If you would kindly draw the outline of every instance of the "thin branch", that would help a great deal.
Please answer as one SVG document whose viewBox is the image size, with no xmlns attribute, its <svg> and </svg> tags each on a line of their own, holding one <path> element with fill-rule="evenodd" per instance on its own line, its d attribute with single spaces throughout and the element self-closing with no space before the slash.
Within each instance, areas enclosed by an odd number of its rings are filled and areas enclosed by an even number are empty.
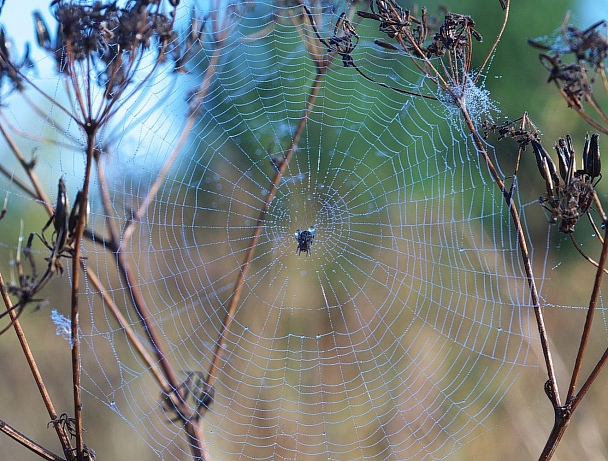
<svg viewBox="0 0 608 461">
<path fill-rule="evenodd" d="M 72 270 L 71 305 L 71 328 L 73 393 L 76 442 L 76 450 L 79 461 L 83 459 L 84 447 L 83 437 L 81 373 L 80 338 L 79 305 L 78 301 L 80 289 L 80 262 L 81 245 L 85 227 L 86 213 L 80 213 L 78 219 L 74 233 Z M 82 203 L 88 203 L 89 187 L 94 156 L 95 138 L 98 126 L 94 125 L 86 132 L 87 140 L 86 162 L 82 194 Z"/>
<path fill-rule="evenodd" d="M 503 34 L 507 24 L 509 16 L 510 6 L 510 0 L 505 0 L 504 2 L 501 0 L 501 6 L 504 12 L 504 17 L 502 25 L 500 30 L 496 37 L 495 41 L 487 54 L 485 60 L 479 68 L 473 79 L 473 82 L 477 82 L 482 72 L 485 68 L 489 62 Z"/>
<path fill-rule="evenodd" d="M 286 152 L 283 160 L 278 167 L 263 204 L 241 266 L 231 295 L 227 312 L 221 327 L 219 336 L 216 342 L 213 357 L 206 380 L 206 390 L 213 387 L 222 357 L 227 336 L 239 302 L 249 266 L 254 255 L 258 240 L 262 230 L 266 215 L 282 177 L 296 149 L 297 145 L 306 125 L 322 83 L 327 67 L 317 67 L 317 73 L 311 88 L 309 96 L 289 148 Z"/>
<path fill-rule="evenodd" d="M 526 240 L 517 208 L 512 195 L 508 193 L 504 183 L 493 164 L 475 127 L 465 106 L 461 105 L 461 110 L 468 128 L 472 135 L 476 148 L 486 164 L 493 179 L 499 188 L 507 204 L 513 222 L 521 254 L 525 272 L 530 292 L 531 300 L 535 315 L 548 378 L 554 390 L 556 400 L 559 405 L 559 396 L 555 371 L 549 345 L 548 336 L 542 312 L 539 301 L 539 297 Z"/>
<path fill-rule="evenodd" d="M 597 268 L 599 268 L 599 263 L 584 253 L 580 247 L 577 244 L 574 238 L 573 233 L 569 234 L 574 247 L 587 261 Z M 608 273 L 608 269 L 604 267 L 603 270 L 604 272 Z M 600 238 L 603 244 L 604 240 L 604 239 L 600 237 Z"/>
<path fill-rule="evenodd" d="M 1 123 L 0 126 L 0 131 L 11 149 L 25 171 L 29 178 L 29 179 L 35 190 L 35 194 L 32 194 L 29 189 L 25 184 L 20 182 L 19 184 L 22 189 L 32 195 L 38 200 L 42 201 L 49 215 L 52 215 L 53 209 L 38 179 L 37 175 L 34 174 L 34 170 L 32 162 L 28 162 L 26 161 L 17 145 Z"/>
<path fill-rule="evenodd" d="M 171 387 L 170 385 L 154 360 L 143 345 L 136 332 L 129 323 L 116 304 L 110 294 L 105 288 L 97 275 L 91 268 L 87 268 L 87 281 L 91 283 L 97 290 L 104 303 L 104 307 L 110 311 L 131 343 L 136 349 L 141 358 L 142 358 L 156 380 L 160 388 L 167 393 L 171 392 Z"/>
<path fill-rule="evenodd" d="M 0 420 L 0 431 L 4 433 L 31 451 L 37 456 L 48 461 L 64 461 L 66 460 L 43 447 L 12 427 L 4 421 Z"/>
<path fill-rule="evenodd" d="M 606 229 L 602 250 L 598 264 L 596 275 L 590 300 L 585 323 L 576 359 L 571 378 L 566 401 L 567 403 L 571 401 L 575 394 L 577 381 L 579 376 L 587 346 L 595 311 L 599 297 L 601 283 L 606 265 L 608 257 L 608 229 Z"/>
<path fill-rule="evenodd" d="M 583 398 L 587 393 L 590 387 L 593 383 L 608 360 L 608 348 L 607 348 L 587 379 L 581 387 L 579 392 L 573 397 L 571 404 L 571 411 L 573 412 L 577 407 Z"/>
<path fill-rule="evenodd" d="M 2 277 L 0 272 L 0 292 L 5 306 L 11 318 L 12 324 L 33 377 L 48 413 L 51 421 L 57 419 L 57 414 L 38 367 L 21 326 L 14 309 Z M 72 447 L 69 438 L 62 425 L 54 425 L 60 442 L 65 452 L 68 452 Z"/>
<path fill-rule="evenodd" d="M 132 219 L 126 225 L 122 236 L 124 245 L 129 241 L 134 229 L 134 224 L 144 216 L 158 191 L 165 179 L 177 156 L 182 150 L 184 143 L 189 137 L 193 126 L 197 119 L 196 116 L 204 98 L 208 92 L 211 80 L 215 72 L 220 55 L 220 47 L 217 47 L 214 52 L 210 60 L 201 84 L 195 93 L 195 97 L 191 104 L 191 113 L 173 150 L 168 157 L 161 170 L 138 209 L 135 212 Z"/>
</svg>

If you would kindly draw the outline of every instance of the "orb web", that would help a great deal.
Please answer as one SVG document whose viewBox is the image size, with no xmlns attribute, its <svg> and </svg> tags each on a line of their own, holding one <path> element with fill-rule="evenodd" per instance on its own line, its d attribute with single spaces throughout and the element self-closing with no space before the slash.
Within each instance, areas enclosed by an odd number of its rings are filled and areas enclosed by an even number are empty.
<svg viewBox="0 0 608 461">
<path fill-rule="evenodd" d="M 262 221 L 260 234 L 220 359 L 213 402 L 201 422 L 212 459 L 443 459 L 493 425 L 492 412 L 530 358 L 529 298 L 517 245 L 504 201 L 458 120 L 439 102 L 394 93 L 363 79 L 336 59 L 324 77 L 301 136 Z M 305 45 L 318 46 L 299 8 L 257 2 L 252 6 L 243 5 L 224 23 L 217 19 L 216 28 L 230 27 L 229 38 L 219 47 L 203 46 L 198 63 L 183 80 L 194 86 L 212 65 L 214 73 L 200 113 L 187 142 L 122 251 L 129 260 L 153 323 L 166 343 L 167 359 L 195 395 L 208 371 L 240 270 L 276 171 L 297 130 L 315 78 L 315 65 Z M 91 313 L 83 325 L 84 390 L 126 420 L 160 458 L 189 457 L 182 424 L 171 419 L 149 369 L 103 304 L 96 289 L 89 285 L 85 294 Z M 105 160 L 114 215 L 107 216 L 99 204 L 93 207 L 89 228 L 101 238 L 108 220 L 122 228 L 148 192 L 178 137 L 179 120 L 185 116 L 187 93 L 173 88 L 175 76 L 168 75 L 153 84 L 145 94 L 158 108 L 150 112 L 145 103 L 124 111 L 125 134 L 113 138 L 115 155 Z M 399 57 L 373 47 L 374 25 L 364 21 L 357 26 L 362 38 L 354 58 L 375 78 L 417 92 L 433 91 L 431 85 L 402 64 Z M 133 328 L 142 330 L 125 282 L 118 277 L 114 256 L 101 245 L 85 243 L 87 265 L 102 275 L 108 292 Z M 315 10 L 321 34 L 329 34 L 345 4 Z M 296 231 L 316 228 L 310 251 L 298 254 Z M 61 173 L 77 177 L 72 152 L 60 151 Z M 494 110 L 481 100 L 475 110 Z"/>
</svg>

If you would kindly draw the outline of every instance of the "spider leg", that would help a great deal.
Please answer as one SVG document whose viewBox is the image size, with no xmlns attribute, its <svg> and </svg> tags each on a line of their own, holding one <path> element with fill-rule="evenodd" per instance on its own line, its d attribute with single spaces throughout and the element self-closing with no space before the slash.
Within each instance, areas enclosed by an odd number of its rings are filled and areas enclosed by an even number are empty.
<svg viewBox="0 0 608 461">
<path fill-rule="evenodd" d="M 11 319 L 10 323 L 0 330 L 0 335 L 1 335 L 13 326 L 23 312 L 25 308 L 25 303 L 18 302 L 18 303 L 14 305 L 6 311 L 0 314 L 0 319 L 4 318 L 7 315 L 11 312 L 16 311 L 15 317 Z"/>
<path fill-rule="evenodd" d="M 335 37 L 340 29 L 340 27 L 344 25 L 344 20 L 346 16 L 344 11 L 342 13 L 339 17 L 339 18 L 336 22 L 334 29 L 334 35 Z"/>
<path fill-rule="evenodd" d="M 42 236 L 44 236 L 44 232 L 53 222 L 55 217 L 55 213 L 53 213 L 41 231 Z M 45 238 L 40 236 L 39 234 L 35 234 L 38 235 L 41 240 L 47 247 L 49 246 Z"/>
<path fill-rule="evenodd" d="M 54 250 L 53 246 L 50 245 L 44 236 L 44 234 L 33 233 L 30 235 L 34 235 L 37 236 L 40 241 L 50 250 L 52 251 Z"/>
<path fill-rule="evenodd" d="M 323 39 L 318 30 L 315 22 L 312 13 L 306 5 L 302 4 L 302 6 L 308 16 L 309 21 L 313 30 L 317 37 L 319 41 L 325 45 L 328 49 L 330 49 L 330 45 L 325 41 L 327 40 Z"/>
</svg>

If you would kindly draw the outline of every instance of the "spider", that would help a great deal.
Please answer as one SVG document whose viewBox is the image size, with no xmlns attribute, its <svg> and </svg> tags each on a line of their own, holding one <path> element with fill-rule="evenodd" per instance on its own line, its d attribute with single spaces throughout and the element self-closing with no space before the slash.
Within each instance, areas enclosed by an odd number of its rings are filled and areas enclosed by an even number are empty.
<svg viewBox="0 0 608 461">
<path fill-rule="evenodd" d="M 297 251 L 299 256 L 302 252 L 306 252 L 307 256 L 310 254 L 311 248 L 314 238 L 316 230 L 313 225 L 306 230 L 303 231 L 299 229 L 294 233 L 298 246 Z"/>
<path fill-rule="evenodd" d="M 543 146 L 536 140 L 532 138 L 531 143 L 536 156 L 537 164 L 542 177 L 546 181 L 547 192 L 539 198 L 541 205 L 551 213 L 549 222 L 554 225 L 560 219 L 559 231 L 566 234 L 573 234 L 577 221 L 589 211 L 595 196 L 595 186 L 601 177 L 601 168 L 599 146 L 599 134 L 593 134 L 590 139 L 587 135 L 583 155 L 583 167 L 580 171 L 575 169 L 575 154 L 570 135 L 560 139 L 555 147 L 558 154 L 559 163 L 559 177 L 555 164 Z M 560 182 L 560 175 L 563 182 Z"/>
<path fill-rule="evenodd" d="M 346 14 L 343 12 L 338 19 L 334 28 L 334 34 L 330 39 L 326 40 L 320 35 L 311 12 L 306 5 L 302 5 L 308 17 L 314 32 L 320 42 L 327 47 L 328 52 L 335 52 L 342 57 L 344 67 L 356 67 L 351 54 L 359 42 L 359 38 L 352 23 L 346 18 Z"/>
<path fill-rule="evenodd" d="M 74 251 L 72 247 L 77 223 L 81 213 L 85 212 L 85 226 L 88 216 L 88 205 L 84 207 L 82 201 L 82 192 L 78 191 L 75 201 L 75 205 L 70 212 L 69 207 L 69 202 L 67 196 L 65 182 L 61 177 L 58 184 L 58 191 L 57 204 L 53 214 L 41 231 L 41 234 L 36 234 L 44 245 L 51 251 L 51 255 L 48 259 L 51 273 L 58 271 L 63 274 L 63 268 L 59 260 L 62 256 L 69 257 Z M 44 231 L 52 224 L 54 229 L 52 243 L 48 242 L 44 235 Z"/>
<path fill-rule="evenodd" d="M 176 399 L 185 403 L 190 397 L 196 407 L 196 414 L 192 419 L 198 420 L 202 417 L 212 404 L 215 396 L 215 390 L 213 386 L 208 385 L 202 372 L 191 371 L 186 374 L 186 378 L 175 390 L 170 393 L 163 393 L 163 398 L 161 404 L 164 411 L 168 413 L 173 413 L 176 415 L 170 419 L 174 422 L 184 419 L 176 402 Z M 176 394 L 175 397 L 170 394 Z"/>
<path fill-rule="evenodd" d="M 38 302 L 38 307 L 47 300 L 43 298 L 39 299 L 34 297 L 57 272 L 63 274 L 63 267 L 60 261 L 61 257 L 70 258 L 74 253 L 74 240 L 76 227 L 81 214 L 84 213 L 85 227 L 87 222 L 88 212 L 88 204 L 83 206 L 83 196 L 81 190 L 77 193 L 74 206 L 70 212 L 64 179 L 59 178 L 57 201 L 53 214 L 39 233 L 31 233 L 28 239 L 27 244 L 23 251 L 31 266 L 31 274 L 27 275 L 23 273 L 22 263 L 19 254 L 16 261 L 19 274 L 19 284 L 11 284 L 8 289 L 9 293 L 18 297 L 18 302 L 13 305 L 11 310 L 16 311 L 16 316 L 9 324 L 0 330 L 0 335 L 9 329 L 24 310 L 27 305 L 33 302 Z M 45 258 L 48 262 L 47 269 L 39 279 L 31 248 L 35 235 L 50 251 L 50 256 Z M 54 229 L 50 243 L 43 234 L 52 224 Z M 0 314 L 1 319 L 11 311 L 7 311 Z"/>
<path fill-rule="evenodd" d="M 47 429 L 52 425 L 60 425 L 63 427 L 64 431 L 68 433 L 72 438 L 76 438 L 76 430 L 75 426 L 76 422 L 75 418 L 69 417 L 68 413 L 63 413 L 58 417 L 50 421 L 47 425 Z"/>
</svg>

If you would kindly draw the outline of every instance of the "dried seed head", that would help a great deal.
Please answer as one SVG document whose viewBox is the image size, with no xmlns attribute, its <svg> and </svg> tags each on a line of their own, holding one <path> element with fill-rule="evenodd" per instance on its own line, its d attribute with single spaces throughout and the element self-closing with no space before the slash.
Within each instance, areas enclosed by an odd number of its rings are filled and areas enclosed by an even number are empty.
<svg viewBox="0 0 608 461">
<path fill-rule="evenodd" d="M 591 139 L 587 134 L 583 155 L 583 171 L 594 179 L 601 176 L 601 166 L 599 146 L 599 134 L 592 134 Z"/>
</svg>

